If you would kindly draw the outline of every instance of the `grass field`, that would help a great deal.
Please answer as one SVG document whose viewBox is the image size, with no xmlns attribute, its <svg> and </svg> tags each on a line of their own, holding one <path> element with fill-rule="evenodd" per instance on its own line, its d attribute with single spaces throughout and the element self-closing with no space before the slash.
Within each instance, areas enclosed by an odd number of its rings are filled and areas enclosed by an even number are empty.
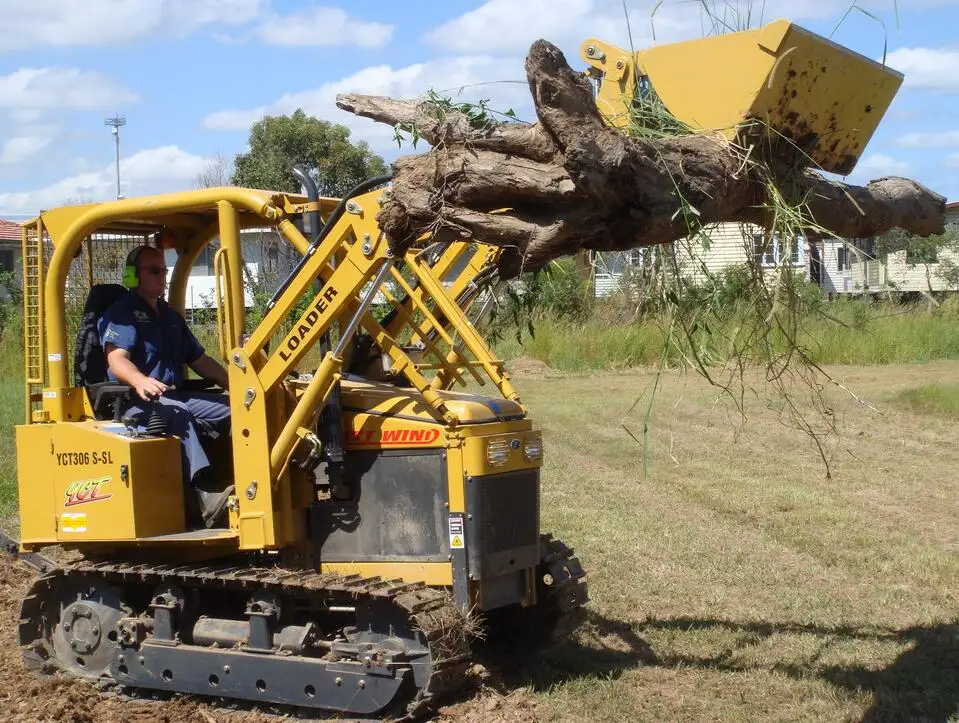
<svg viewBox="0 0 959 723">
<path fill-rule="evenodd" d="M 12 332 L 0 337 L 0 520 L 5 521 L 5 529 L 14 534 L 18 528 L 15 516 L 17 506 L 16 491 L 16 461 L 13 425 L 24 423 L 23 382 L 23 365 L 19 340 Z"/>
<path fill-rule="evenodd" d="M 511 686 L 527 687 L 541 717 L 568 721 L 688 720 L 959 721 L 959 448 L 954 420 L 948 414 L 910 406 L 908 391 L 958 378 L 959 362 L 937 363 L 835 370 L 839 377 L 879 409 L 879 414 L 837 394 L 834 408 L 841 434 L 830 446 L 832 479 L 825 479 L 823 464 L 806 438 L 780 424 L 758 399 L 744 422 L 715 401 L 715 393 L 693 377 L 667 376 L 651 418 L 649 475 L 643 478 L 642 447 L 621 428 L 631 404 L 654 380 L 651 372 L 519 375 L 516 381 L 545 431 L 548 446 L 543 495 L 544 526 L 573 545 L 590 572 L 590 623 L 575 641 L 504 672 Z M 642 405 L 624 421 L 634 431 L 642 427 Z"/>
<path fill-rule="evenodd" d="M 747 408 L 745 422 L 696 376 L 670 372 L 663 378 L 650 421 L 649 456 L 624 427 L 641 439 L 644 405 L 629 409 L 652 386 L 654 374 L 645 370 L 561 373 L 532 364 L 517 365 L 516 383 L 545 433 L 547 452 L 542 503 L 543 527 L 574 546 L 591 575 L 588 623 L 574 640 L 527 660 L 497 661 L 491 666 L 499 690 L 520 690 L 533 711 L 512 709 L 508 697 L 497 710 L 497 720 L 613 721 L 668 720 L 959 721 L 959 449 L 956 428 L 959 369 L 957 360 L 916 364 L 834 368 L 837 377 L 880 411 L 874 411 L 837 392 L 830 392 L 840 435 L 829 442 L 831 480 L 809 439 L 780 423 L 776 412 L 757 396 Z M 22 419 L 22 390 L 17 363 L 0 354 L 0 411 L 5 427 L 0 443 L 0 513 L 15 533 L 15 463 L 10 425 Z M 486 709 L 473 698 L 450 706 L 443 716 L 455 720 L 486 720 Z"/>
<path fill-rule="evenodd" d="M 795 341 L 816 364 L 865 365 L 907 363 L 959 358 L 959 304 L 952 300 L 931 314 L 917 308 L 851 301 L 837 301 L 824 305 L 820 313 L 804 314 L 799 321 Z M 569 320 L 545 312 L 534 321 L 534 337 L 525 336 L 521 345 L 512 332 L 506 332 L 497 344 L 497 350 L 506 360 L 523 354 L 540 359 L 553 368 L 569 371 L 582 371 L 597 368 L 620 369 L 646 365 L 656 367 L 663 353 L 666 319 L 654 318 L 646 323 L 630 322 L 616 306 L 597 306 L 583 319 Z M 745 344 L 746 329 L 754 329 L 755 319 L 750 317 L 744 328 L 741 316 L 732 312 L 721 321 L 709 315 L 704 316 L 694 336 L 702 354 L 704 349 L 713 359 L 728 360 L 733 339 L 740 348 Z M 667 355 L 670 364 L 679 365 L 682 335 L 675 329 Z M 780 334 L 770 334 L 770 346 L 782 353 L 788 346 Z M 748 347 L 753 354 L 758 351 L 755 340 Z"/>
</svg>

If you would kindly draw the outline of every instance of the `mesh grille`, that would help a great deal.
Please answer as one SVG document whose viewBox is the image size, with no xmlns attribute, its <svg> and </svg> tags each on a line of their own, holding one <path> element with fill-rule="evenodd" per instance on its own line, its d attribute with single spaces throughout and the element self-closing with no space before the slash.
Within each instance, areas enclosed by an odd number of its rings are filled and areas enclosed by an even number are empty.
<svg viewBox="0 0 959 723">
<path fill-rule="evenodd" d="M 54 247 L 50 238 L 45 232 L 40 238 L 41 227 L 38 223 L 25 225 L 25 241 L 22 249 L 24 349 L 26 405 L 26 421 L 30 422 L 30 413 L 42 408 L 42 388 L 48 381 L 45 332 L 53 310 L 44 307 L 44 287 Z M 72 261 L 68 271 L 63 302 L 65 316 L 67 348 L 63 357 L 67 367 L 67 379 L 72 378 L 71 366 L 77 333 L 84 305 L 91 286 L 95 284 L 120 282 L 124 262 L 130 250 L 135 246 L 146 243 L 147 234 L 133 233 L 118 234 L 96 233 L 85 239 L 78 254 Z"/>
<path fill-rule="evenodd" d="M 473 481 L 480 484 L 480 492 L 482 548 L 487 555 L 538 543 L 539 491 L 538 470 L 532 469 L 477 478 Z"/>
<path fill-rule="evenodd" d="M 67 358 L 72 360 L 74 339 L 82 316 L 83 307 L 90 289 L 94 284 L 109 283 L 120 283 L 125 259 L 134 247 L 147 243 L 147 236 L 138 234 L 114 234 L 98 233 L 90 236 L 84 241 L 79 254 L 72 262 L 66 280 L 65 310 L 67 337 L 69 346 Z M 46 241 L 45 260 L 49 260 L 53 250 Z"/>
</svg>

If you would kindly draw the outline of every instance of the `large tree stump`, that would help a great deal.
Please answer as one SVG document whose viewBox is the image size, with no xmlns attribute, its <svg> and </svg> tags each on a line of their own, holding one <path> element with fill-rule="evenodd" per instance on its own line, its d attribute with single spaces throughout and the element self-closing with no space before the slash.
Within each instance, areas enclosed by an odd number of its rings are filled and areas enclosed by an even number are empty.
<svg viewBox="0 0 959 723">
<path fill-rule="evenodd" d="M 476 124 L 458 110 L 439 114 L 434 104 L 347 93 L 336 98 L 339 108 L 392 126 L 413 127 L 433 148 L 428 152 L 395 160 L 393 189 L 377 220 L 399 250 L 427 230 L 442 238 L 474 239 L 507 247 L 500 271 L 506 278 L 540 266 L 551 259 L 585 249 L 614 250 L 664 244 L 690 235 L 690 209 L 694 209 L 696 226 L 720 222 L 748 222 L 770 227 L 769 180 L 789 202 L 804 202 L 816 224 L 839 237 L 870 237 L 897 226 L 922 236 L 944 232 L 945 198 L 914 181 L 896 177 L 880 178 L 862 187 L 840 184 L 804 167 L 795 153 L 783 152 L 789 145 L 753 147 L 748 154 L 722 137 L 703 134 L 653 140 L 635 138 L 607 125 L 598 113 L 587 78 L 571 69 L 560 50 L 545 40 L 534 42 L 525 63 L 538 121 L 532 125 L 509 122 Z"/>
</svg>

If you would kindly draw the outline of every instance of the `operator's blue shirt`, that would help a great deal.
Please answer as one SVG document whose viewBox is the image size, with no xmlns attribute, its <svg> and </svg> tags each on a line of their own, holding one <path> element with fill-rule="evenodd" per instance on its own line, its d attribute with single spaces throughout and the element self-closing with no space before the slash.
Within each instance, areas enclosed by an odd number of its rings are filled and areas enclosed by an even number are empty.
<svg viewBox="0 0 959 723">
<path fill-rule="evenodd" d="M 98 322 L 98 330 L 104 351 L 111 344 L 128 351 L 132 362 L 141 372 L 166 384 L 180 386 L 183 382 L 183 365 L 191 363 L 203 355 L 204 349 L 193 335 L 182 316 L 168 306 L 163 299 L 158 300 L 158 313 L 136 292 L 130 291 L 107 309 Z M 117 378 L 111 372 L 107 372 L 111 381 Z"/>
</svg>

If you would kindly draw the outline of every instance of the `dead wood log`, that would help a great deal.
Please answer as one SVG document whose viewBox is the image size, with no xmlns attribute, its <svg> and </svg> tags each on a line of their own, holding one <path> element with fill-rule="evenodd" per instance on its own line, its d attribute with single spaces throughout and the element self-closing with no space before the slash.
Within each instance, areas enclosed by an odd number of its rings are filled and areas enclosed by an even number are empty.
<svg viewBox="0 0 959 723">
<path fill-rule="evenodd" d="M 536 124 L 476 122 L 452 107 L 439 113 L 434 104 L 363 95 L 339 95 L 336 103 L 343 110 L 400 128 L 414 128 L 433 147 L 428 152 L 399 158 L 394 163 L 394 187 L 378 217 L 382 229 L 400 250 L 427 230 L 442 238 L 477 239 L 513 250 L 500 265 L 506 278 L 582 249 L 619 250 L 667 243 L 690 235 L 690 229 L 720 222 L 747 222 L 770 227 L 769 182 L 791 203 L 803 202 L 817 225 L 840 237 L 869 237 L 897 226 L 922 236 L 944 232 L 945 198 L 914 181 L 899 177 L 881 178 L 861 187 L 837 183 L 804 167 L 792 145 L 753 147 L 747 154 L 724 138 L 704 134 L 652 140 L 630 137 L 606 124 L 598 113 L 587 78 L 571 69 L 560 50 L 545 40 L 534 42 L 526 60 L 526 72 L 538 119 Z"/>
</svg>

